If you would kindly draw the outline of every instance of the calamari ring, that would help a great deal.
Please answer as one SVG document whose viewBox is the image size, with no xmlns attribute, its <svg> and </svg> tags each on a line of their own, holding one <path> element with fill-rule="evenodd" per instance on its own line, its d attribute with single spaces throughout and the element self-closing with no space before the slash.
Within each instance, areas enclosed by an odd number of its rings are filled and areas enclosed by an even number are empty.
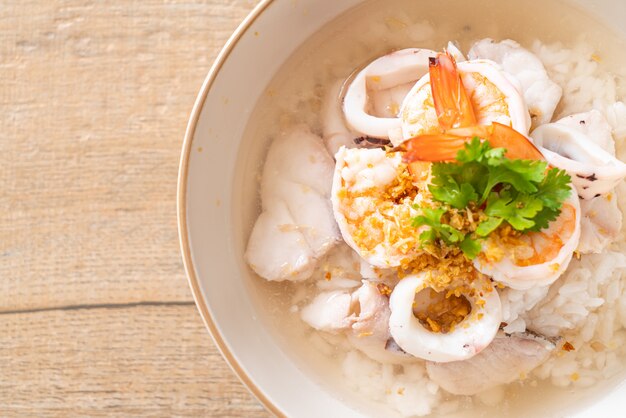
<svg viewBox="0 0 626 418">
<path fill-rule="evenodd" d="M 389 321 L 390 332 L 395 341 L 403 350 L 412 355 L 423 359 L 438 362 L 446 362 L 464 360 L 472 357 L 477 354 L 490 344 L 499 329 L 502 318 L 501 305 L 499 295 L 488 278 L 480 276 L 471 281 L 464 281 L 459 291 L 471 304 L 471 312 L 447 334 L 433 332 L 425 328 L 415 316 L 413 311 L 416 294 L 422 290 L 430 287 L 428 273 L 422 272 L 405 277 L 397 284 L 390 297 L 390 303 L 391 315 Z"/>
<path fill-rule="evenodd" d="M 389 138 L 389 131 L 398 130 L 401 126 L 401 120 L 397 118 L 383 118 L 374 116 L 368 113 L 368 89 L 375 90 L 382 90 L 417 80 L 420 77 L 428 72 L 429 64 L 429 58 L 438 55 L 435 51 L 425 49 L 409 48 L 394 52 L 376 59 L 359 72 L 349 86 L 345 95 L 343 105 L 344 114 L 347 122 L 353 129 L 365 135 L 378 138 Z"/>
<path fill-rule="evenodd" d="M 531 133 L 534 143 L 539 147 L 543 147 L 542 152 L 549 163 L 556 167 L 566 170 L 570 176 L 579 196 L 587 200 L 609 192 L 626 177 L 626 164 L 619 160 L 596 144 L 583 133 L 569 126 L 559 123 L 551 123 L 540 126 Z"/>
</svg>

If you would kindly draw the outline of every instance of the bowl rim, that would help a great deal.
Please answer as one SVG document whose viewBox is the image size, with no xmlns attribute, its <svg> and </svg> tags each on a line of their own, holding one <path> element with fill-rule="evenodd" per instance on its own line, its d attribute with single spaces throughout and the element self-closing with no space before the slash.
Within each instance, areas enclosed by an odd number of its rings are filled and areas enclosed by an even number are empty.
<svg viewBox="0 0 626 418">
<path fill-rule="evenodd" d="M 218 329 L 205 301 L 202 296 L 191 253 L 191 246 L 189 240 L 187 220 L 187 191 L 190 155 L 197 125 L 208 94 L 221 69 L 238 42 L 262 13 L 275 0 L 261 0 L 237 27 L 220 51 L 212 65 L 199 91 L 190 114 L 183 141 L 178 173 L 177 190 L 177 222 L 180 247 L 184 268 L 195 304 L 209 333 L 222 356 L 239 379 L 266 409 L 277 417 L 286 418 L 286 414 L 278 408 L 251 379 L 230 350 Z"/>
</svg>

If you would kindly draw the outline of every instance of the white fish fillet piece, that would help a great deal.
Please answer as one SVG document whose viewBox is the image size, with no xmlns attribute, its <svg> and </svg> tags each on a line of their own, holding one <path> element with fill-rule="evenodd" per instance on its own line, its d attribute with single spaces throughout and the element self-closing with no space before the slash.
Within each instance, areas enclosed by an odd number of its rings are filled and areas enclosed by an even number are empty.
<svg viewBox="0 0 626 418">
<path fill-rule="evenodd" d="M 329 199 L 334 167 L 334 162 L 326 150 L 321 138 L 313 134 L 306 127 L 300 126 L 275 139 L 270 147 L 263 171 L 261 186 L 262 211 L 253 228 L 246 253 L 246 259 L 255 272 L 267 280 L 305 280 L 311 276 L 319 259 L 325 255 L 341 238 L 333 216 Z"/>
<path fill-rule="evenodd" d="M 315 266 L 312 250 L 303 235 L 297 228 L 294 221 L 289 212 L 286 205 L 283 201 L 277 201 L 270 205 L 261 213 L 254 226 L 248 242 L 246 257 L 247 261 L 253 270 L 262 277 L 271 280 L 303 280 L 311 276 Z"/>
<path fill-rule="evenodd" d="M 334 333 L 344 332 L 349 341 L 354 347 L 373 359 L 382 363 L 404 363 L 417 361 L 414 357 L 409 356 L 404 353 L 386 349 L 390 335 L 388 323 L 390 314 L 388 297 L 381 295 L 375 284 L 364 279 L 361 286 L 351 293 L 346 290 L 325 291 L 319 294 L 306 306 L 301 311 L 302 320 L 317 330 Z"/>
<path fill-rule="evenodd" d="M 371 282 L 364 280 L 362 286 L 352 294 L 353 305 L 358 305 L 359 311 L 350 333 L 348 333 L 348 339 L 351 344 L 369 357 L 379 362 L 392 364 L 399 363 L 416 362 L 415 358 L 400 352 L 387 349 L 387 344 L 391 336 L 389 330 L 389 317 L 391 313 L 389 306 L 389 301 L 388 297 L 381 295 L 376 286 Z"/>
<path fill-rule="evenodd" d="M 617 197 L 612 193 L 596 197 L 590 200 L 581 200 L 581 234 L 577 250 L 582 254 L 595 253 L 600 253 L 612 242 L 617 238 L 622 226 L 622 213 L 618 206 Z"/>
<path fill-rule="evenodd" d="M 522 377 L 547 360 L 556 345 L 544 339 L 527 334 L 514 334 L 510 336 L 499 334 L 486 349 L 477 355 L 467 360 L 454 362 L 444 363 L 427 362 L 426 366 L 429 377 L 447 391 L 453 394 L 464 395 L 473 395 L 498 385 L 509 383 Z"/>
<path fill-rule="evenodd" d="M 277 178 L 311 187 L 320 194 L 330 197 L 330 192 L 334 170 L 334 162 L 324 146 L 321 138 L 313 133 L 304 125 L 300 125 L 275 139 L 270 147 L 263 170 L 262 189 L 262 196 L 273 187 L 273 181 Z"/>
<path fill-rule="evenodd" d="M 320 257 L 326 253 L 330 247 L 335 245 L 338 237 L 338 230 L 332 213 L 330 209 L 330 201 L 328 196 L 319 193 L 308 185 L 285 180 L 279 177 L 271 178 L 271 184 L 266 184 L 262 192 L 262 198 L 263 202 L 280 201 L 285 203 L 293 220 L 293 224 L 302 234 L 309 245 L 314 257 Z"/>
<path fill-rule="evenodd" d="M 301 316 L 302 320 L 314 328 L 318 330 L 330 332 L 339 331 L 348 327 L 354 322 L 354 318 L 351 314 L 351 307 L 352 299 L 351 294 L 345 291 L 338 290 L 320 293 L 312 300 L 310 304 L 303 308 L 301 312 Z"/>
</svg>

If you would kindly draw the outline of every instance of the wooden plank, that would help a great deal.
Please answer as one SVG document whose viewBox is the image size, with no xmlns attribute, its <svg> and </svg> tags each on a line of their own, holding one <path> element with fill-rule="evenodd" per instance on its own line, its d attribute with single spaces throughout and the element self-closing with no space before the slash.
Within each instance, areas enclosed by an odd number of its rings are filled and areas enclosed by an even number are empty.
<svg viewBox="0 0 626 418">
<path fill-rule="evenodd" d="M 224 417 L 266 417 L 270 416 L 244 388 L 230 370 L 212 344 L 193 304 L 153 306 L 132 306 L 113 308 L 60 310 L 0 315 L 0 327 L 3 331 L 0 348 L 0 413 L 3 417 L 34 416 L 201 416 Z"/>
<path fill-rule="evenodd" d="M 176 226 L 175 195 L 178 159 L 189 110 L 213 59 L 230 34 L 256 2 L 243 0 L 183 1 L 145 0 L 103 2 L 30 0 L 22 2 L 7 2 L 0 7 L 0 67 L 3 73 L 0 94 L 0 304 L 0 377 L 0 416 L 195 416 L 268 417 L 267 413 L 237 380 L 212 344 L 191 301 L 179 255 Z M 91 309 L 75 309 L 71 306 L 107 305 Z"/>
<path fill-rule="evenodd" d="M 256 2 L 244 0 L 180 1 L 145 0 L 100 2 L 31 0 L 5 3 L 0 8 L 0 67 L 3 75 L 0 102 L 0 311 L 85 304 L 120 303 L 157 300 L 191 301 L 182 268 L 177 239 L 175 190 L 180 149 L 188 115 L 200 86 L 218 50 Z"/>
</svg>

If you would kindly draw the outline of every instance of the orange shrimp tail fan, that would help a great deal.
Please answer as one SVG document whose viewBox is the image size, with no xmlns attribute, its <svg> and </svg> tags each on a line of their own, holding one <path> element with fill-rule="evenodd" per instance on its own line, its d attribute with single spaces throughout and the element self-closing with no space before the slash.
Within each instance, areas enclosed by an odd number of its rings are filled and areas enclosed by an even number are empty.
<svg viewBox="0 0 626 418">
<path fill-rule="evenodd" d="M 495 122 L 492 124 L 493 130 L 492 134 L 488 139 L 491 146 L 495 148 L 503 148 L 507 149 L 507 158 L 514 159 L 545 160 L 545 158 L 539 150 L 528 138 L 509 126 Z"/>
<path fill-rule="evenodd" d="M 421 135 L 408 140 L 399 147 L 404 150 L 403 160 L 408 163 L 416 161 L 427 161 L 431 162 L 444 161 L 450 161 L 455 159 L 458 151 L 462 149 L 467 141 L 467 138 L 459 136 L 444 134 Z"/>
<path fill-rule="evenodd" d="M 507 152 L 506 157 L 512 159 L 521 159 L 544 160 L 543 155 L 528 138 L 508 126 L 495 122 L 489 126 L 478 125 L 470 127 L 451 129 L 444 133 L 421 135 L 405 141 L 399 148 L 404 151 L 403 160 L 408 163 L 415 161 L 427 161 L 434 162 L 455 160 L 458 151 L 463 149 L 466 143 L 476 136 L 488 142 L 494 148 L 505 148 Z"/>
</svg>

